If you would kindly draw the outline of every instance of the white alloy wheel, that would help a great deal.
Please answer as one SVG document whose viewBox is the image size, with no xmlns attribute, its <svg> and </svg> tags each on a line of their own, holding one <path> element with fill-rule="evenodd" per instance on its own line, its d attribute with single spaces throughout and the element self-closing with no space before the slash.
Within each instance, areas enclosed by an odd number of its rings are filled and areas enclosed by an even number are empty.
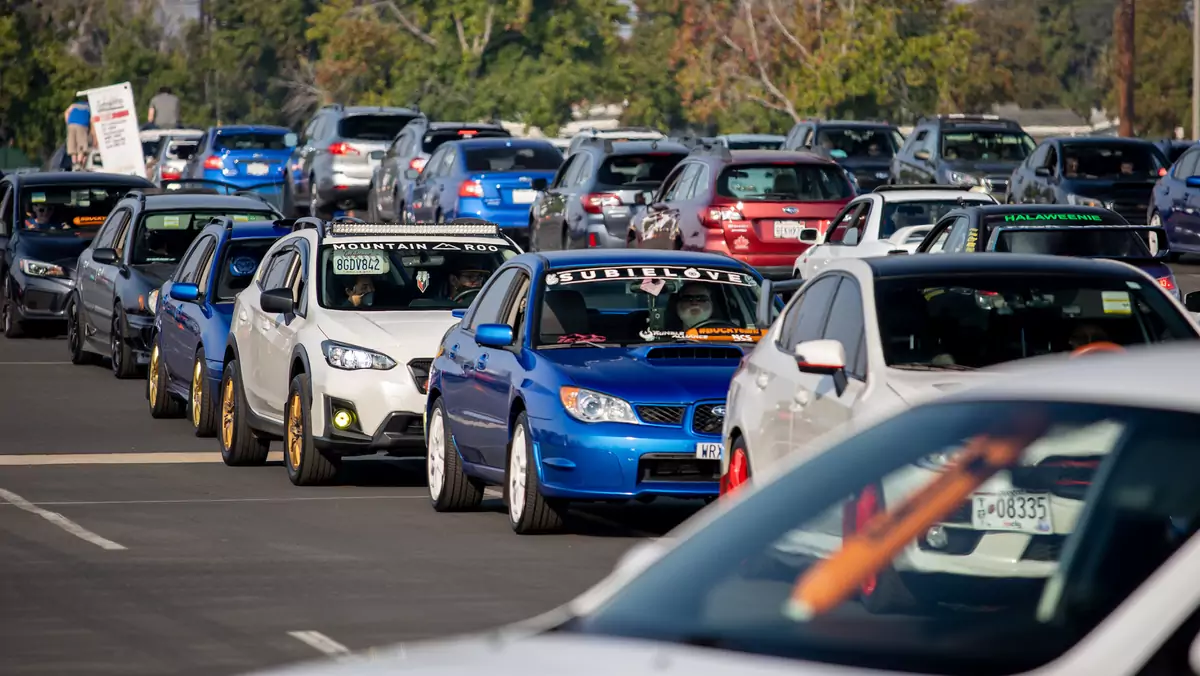
<svg viewBox="0 0 1200 676">
<path fill-rule="evenodd" d="M 436 501 L 441 497 L 445 483 L 445 435 L 442 414 L 440 407 L 435 407 L 429 421 L 429 439 L 427 453 L 427 466 L 428 484 L 431 498 Z"/>
<path fill-rule="evenodd" d="M 523 425 L 517 425 L 514 430 L 512 439 L 508 475 L 508 502 L 510 521 L 515 524 L 520 523 L 526 506 L 527 462 L 526 452 L 527 448 L 525 430 Z"/>
</svg>

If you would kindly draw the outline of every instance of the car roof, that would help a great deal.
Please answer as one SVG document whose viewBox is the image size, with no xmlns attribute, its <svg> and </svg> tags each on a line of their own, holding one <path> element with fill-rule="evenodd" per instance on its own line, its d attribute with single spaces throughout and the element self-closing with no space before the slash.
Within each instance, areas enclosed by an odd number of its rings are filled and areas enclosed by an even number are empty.
<svg viewBox="0 0 1200 676">
<path fill-rule="evenodd" d="M 748 133 L 734 133 L 732 134 L 725 134 L 715 137 L 719 139 L 723 138 L 732 141 L 768 141 L 786 138 L 782 135 L 774 134 Z"/>
<path fill-rule="evenodd" d="M 214 126 L 209 129 L 216 134 L 231 133 L 264 132 L 284 134 L 292 132 L 288 128 L 276 125 L 230 125 L 226 126 Z"/>
<path fill-rule="evenodd" d="M 604 153 L 604 144 L 589 139 L 587 143 L 582 144 L 576 152 L 582 152 L 586 149 L 594 149 L 600 153 L 614 156 L 619 155 L 642 154 L 654 152 L 671 153 L 687 155 L 691 152 L 691 148 L 677 141 L 663 140 L 643 140 L 615 141 L 611 143 L 613 149 L 611 153 Z"/>
<path fill-rule="evenodd" d="M 242 196 L 200 193 L 186 193 L 182 194 L 150 194 L 145 196 L 145 209 L 149 211 L 161 211 L 182 209 L 211 210 L 242 210 L 254 212 L 270 212 L 273 208 L 263 201 L 256 198 Z"/>
<path fill-rule="evenodd" d="M 512 260 L 524 260 L 528 262 L 534 259 L 540 260 L 542 264 L 552 269 L 587 266 L 621 266 L 628 265 L 687 266 L 692 265 L 708 267 L 735 268 L 749 273 L 752 269 L 738 260 L 719 254 L 670 250 L 628 249 L 590 249 L 586 250 L 552 251 L 522 254 Z"/>
<path fill-rule="evenodd" d="M 967 207 L 963 209 L 984 216 L 1012 214 L 1044 213 L 1061 214 L 1088 214 L 1100 216 L 1108 220 L 1115 218 L 1120 218 L 1119 214 L 1105 208 L 1065 205 L 991 204 L 979 206 Z"/>
<path fill-rule="evenodd" d="M 1145 275 L 1135 268 L 1123 263 L 1101 259 L 1088 259 L 1064 256 L 1009 253 L 977 252 L 973 253 L 928 254 L 899 255 L 856 259 L 847 259 L 841 262 L 850 263 L 856 260 L 864 262 L 877 278 L 944 274 L 995 273 L 1015 272 L 1034 273 L 1050 273 L 1105 276 L 1144 282 Z"/>
<path fill-rule="evenodd" d="M 800 151 L 764 149 L 747 149 L 743 150 L 729 150 L 732 160 L 731 164 L 737 164 L 761 162 L 808 162 L 815 165 L 833 165 L 837 163 L 810 152 Z"/>
<path fill-rule="evenodd" d="M 1068 143 L 1074 145 L 1117 145 L 1121 144 L 1130 145 L 1142 145 L 1155 146 L 1153 142 L 1142 138 L 1099 136 L 1084 136 L 1080 137 L 1059 137 L 1052 140 L 1065 144 Z"/>
<path fill-rule="evenodd" d="M 983 193 L 960 190 L 948 190 L 929 189 L 923 190 L 889 191 L 864 193 L 861 197 L 872 195 L 878 196 L 885 203 L 894 203 L 939 200 L 956 200 L 960 198 L 965 202 L 983 205 L 994 204 L 994 199 Z"/>
<path fill-rule="evenodd" d="M 347 116 L 352 116 L 370 114 L 395 115 L 403 114 L 416 115 L 420 114 L 418 111 L 404 107 L 357 106 L 348 106 L 338 110 Z"/>
<path fill-rule="evenodd" d="M 234 221 L 232 230 L 228 230 L 221 224 L 209 224 L 205 229 L 229 232 L 229 240 L 237 240 L 270 238 L 277 239 L 291 233 L 291 228 L 276 229 L 275 221 L 265 220 L 256 221 Z"/>
<path fill-rule="evenodd" d="M 492 147 L 512 145 L 527 146 L 532 146 L 544 144 L 552 146 L 547 139 L 524 138 L 518 137 L 494 137 L 490 138 L 466 138 L 447 142 L 457 144 L 461 147 Z"/>
<path fill-rule="evenodd" d="M 435 131 L 461 129 L 474 129 L 504 131 L 506 130 L 502 125 L 491 123 L 448 122 L 430 122 L 427 126 L 427 131 Z"/>
<path fill-rule="evenodd" d="M 860 128 L 895 128 L 894 124 L 888 122 L 878 121 L 844 120 L 820 120 L 811 122 L 817 126 L 857 127 Z"/>
<path fill-rule="evenodd" d="M 19 176 L 22 187 L 86 185 L 123 187 L 134 188 L 150 188 L 155 187 L 153 183 L 144 178 L 132 175 L 116 174 L 97 172 L 38 172 L 26 174 L 13 174 Z"/>
</svg>

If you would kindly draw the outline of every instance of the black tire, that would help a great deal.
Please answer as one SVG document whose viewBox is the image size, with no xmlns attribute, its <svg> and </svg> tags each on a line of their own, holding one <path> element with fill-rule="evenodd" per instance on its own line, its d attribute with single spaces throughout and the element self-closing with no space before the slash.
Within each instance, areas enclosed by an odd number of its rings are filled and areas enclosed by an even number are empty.
<svg viewBox="0 0 1200 676">
<path fill-rule="evenodd" d="M 570 235 L 569 230 L 564 223 L 563 233 L 562 233 L 561 250 L 566 251 L 570 250 Z"/>
<path fill-rule="evenodd" d="M 314 446 L 311 422 L 311 397 L 309 375 L 301 373 L 292 379 L 285 408 L 285 464 L 289 478 L 294 485 L 300 486 L 323 485 L 330 483 L 336 479 L 340 466 L 338 459 L 327 455 Z"/>
<path fill-rule="evenodd" d="M 215 436 L 219 428 L 219 408 L 213 397 L 207 371 L 205 352 L 202 347 L 197 352 L 193 365 L 189 400 L 187 406 L 189 419 L 193 426 L 196 436 L 204 438 Z M 199 384 L 197 388 L 197 372 L 199 372 Z"/>
<path fill-rule="evenodd" d="M 545 498 L 541 493 L 538 475 L 534 462 L 531 437 L 526 414 L 521 411 L 514 424 L 514 433 L 509 445 L 509 461 L 506 467 L 504 493 L 509 508 L 508 513 L 510 525 L 518 535 L 558 532 L 562 529 L 566 504 L 560 501 Z M 524 491 L 513 491 L 514 459 L 520 453 L 524 458 Z M 520 515 L 514 516 L 514 500 L 522 500 Z"/>
<path fill-rule="evenodd" d="M 484 484 L 477 479 L 470 477 L 463 472 L 461 460 L 453 444 L 447 416 L 443 401 L 439 398 L 432 404 L 429 422 L 426 467 L 432 507 L 439 512 L 451 512 L 472 510 L 480 505 L 484 492 Z M 440 452 L 440 481 L 435 477 Z"/>
<path fill-rule="evenodd" d="M 221 414 L 219 439 L 223 461 L 230 466 L 249 466 L 265 464 L 269 451 L 269 442 L 259 439 L 248 424 L 247 407 L 242 389 L 238 361 L 235 359 L 226 364 L 223 374 L 221 392 Z"/>
<path fill-rule="evenodd" d="M 126 333 L 127 323 L 122 309 L 119 305 L 114 308 L 113 322 L 110 331 L 110 360 L 113 373 L 119 379 L 130 379 L 139 375 L 139 369 L 133 354 L 133 350 L 126 339 Z"/>
<path fill-rule="evenodd" d="M 67 345 L 70 355 L 70 361 L 77 365 L 91 364 L 97 361 L 96 355 L 84 349 L 84 326 L 80 317 L 81 307 L 73 295 L 69 301 L 65 312 L 67 319 Z"/>
<path fill-rule="evenodd" d="M 376 196 L 374 187 L 372 186 L 368 188 L 367 201 L 367 207 L 368 215 L 367 219 L 369 222 L 376 223 L 381 222 L 376 203 Z"/>
<path fill-rule="evenodd" d="M 159 341 L 156 337 L 153 343 L 149 367 L 146 380 L 147 386 L 147 395 L 151 416 L 157 419 L 181 417 L 183 411 L 183 404 L 169 393 L 168 388 L 169 379 L 166 366 L 162 359 Z"/>
<path fill-rule="evenodd" d="M 6 338 L 13 339 L 20 338 L 25 336 L 25 328 L 20 320 L 15 317 L 14 302 L 11 291 L 11 281 L 6 278 L 4 288 L 4 296 L 0 303 L 0 322 L 3 328 L 3 332 Z"/>
<path fill-rule="evenodd" d="M 678 237 L 673 240 L 672 247 L 673 250 L 682 250 L 683 248 L 682 238 Z"/>
</svg>

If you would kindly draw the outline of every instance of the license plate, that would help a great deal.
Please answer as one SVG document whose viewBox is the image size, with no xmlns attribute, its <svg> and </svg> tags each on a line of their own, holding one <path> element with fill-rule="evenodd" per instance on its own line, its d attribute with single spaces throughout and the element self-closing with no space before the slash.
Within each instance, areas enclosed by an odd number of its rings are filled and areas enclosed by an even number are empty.
<svg viewBox="0 0 1200 676">
<path fill-rule="evenodd" d="M 1011 491 L 993 494 L 977 494 L 973 495 L 972 526 L 978 530 L 1004 531 L 1037 534 L 1053 533 L 1053 526 L 1050 508 L 1050 498 L 1049 494 L 1029 493 L 1018 491 Z"/>
<path fill-rule="evenodd" d="M 801 221 L 775 221 L 774 226 L 774 236 L 778 239 L 799 239 L 806 226 L 805 222 Z"/>
<path fill-rule="evenodd" d="M 723 443 L 717 442 L 700 442 L 696 444 L 695 456 L 697 459 L 714 460 L 720 460 L 723 455 Z"/>
<path fill-rule="evenodd" d="M 535 200 L 537 196 L 537 191 L 529 189 L 520 189 L 512 191 L 511 201 L 515 204 L 532 204 Z"/>
<path fill-rule="evenodd" d="M 254 176 L 266 176 L 269 172 L 269 165 L 264 163 L 252 163 L 247 166 L 247 174 Z"/>
</svg>

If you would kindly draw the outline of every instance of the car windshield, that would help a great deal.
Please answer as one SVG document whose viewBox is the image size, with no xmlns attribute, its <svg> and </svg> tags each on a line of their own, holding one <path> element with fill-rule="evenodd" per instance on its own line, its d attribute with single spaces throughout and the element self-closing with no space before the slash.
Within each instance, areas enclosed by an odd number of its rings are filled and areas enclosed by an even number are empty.
<svg viewBox="0 0 1200 676">
<path fill-rule="evenodd" d="M 467 172 L 546 171 L 557 171 L 563 160 L 561 153 L 547 142 L 543 145 L 492 145 L 465 149 L 466 168 Z"/>
<path fill-rule="evenodd" d="M 933 275 L 876 279 L 875 286 L 876 305 L 884 360 L 891 367 L 921 370 L 968 370 L 1041 355 L 1071 351 L 1092 343 L 1105 342 L 1124 346 L 1197 338 L 1196 332 L 1155 283 L 1100 276 L 1080 276 L 1057 273 L 1016 272 L 1003 274 Z"/>
<path fill-rule="evenodd" d="M 165 152 L 165 159 L 172 160 L 186 159 L 192 155 L 197 148 L 199 143 L 198 139 L 183 139 L 179 140 L 171 140 Z"/>
<path fill-rule="evenodd" d="M 992 200 L 969 199 L 965 195 L 961 204 L 958 199 L 950 200 L 930 200 L 895 202 L 888 202 L 884 204 L 881 216 L 880 238 L 887 238 L 903 227 L 934 224 L 949 212 L 960 207 L 981 204 L 992 204 Z"/>
<path fill-rule="evenodd" d="M 342 118 L 338 125 L 338 133 L 341 138 L 352 140 L 377 141 L 390 141 L 397 136 L 404 127 L 411 121 L 417 118 L 417 115 L 389 114 L 385 115 L 355 115 Z"/>
<path fill-rule="evenodd" d="M 1147 180 L 1156 179 L 1163 164 L 1152 146 L 1132 143 L 1110 144 L 1090 143 L 1086 144 L 1063 144 L 1063 173 L 1065 178 L 1082 179 L 1100 179 L 1105 180 L 1137 178 Z"/>
<path fill-rule="evenodd" d="M 89 237 L 93 237 L 122 196 L 135 188 L 131 186 L 99 186 L 74 185 L 70 186 L 44 186 L 24 188 L 21 193 L 22 232 L 35 232 Z"/>
<path fill-rule="evenodd" d="M 811 202 L 848 200 L 854 196 L 853 188 L 842 169 L 832 165 L 799 163 L 763 163 L 759 164 L 742 164 L 726 167 L 718 176 L 716 191 L 720 196 L 743 201 L 792 201 Z"/>
<path fill-rule="evenodd" d="M 675 547 L 590 612 L 569 620 L 561 630 L 661 641 L 865 668 L 956 676 L 996 676 L 1032 670 L 1057 658 L 1095 628 L 1200 528 L 1200 495 L 1192 485 L 1200 466 L 1200 415 L 1141 408 L 1035 401 L 938 402 L 914 408 L 847 439 L 771 481 Z M 967 460 L 983 457 L 982 470 L 966 470 Z"/>
<path fill-rule="evenodd" d="M 600 187 L 618 187 L 635 184 L 646 188 L 659 185 L 676 165 L 685 158 L 685 154 L 662 152 L 652 152 L 643 154 L 616 155 L 608 157 L 601 165 L 597 173 L 596 180 Z"/>
<path fill-rule="evenodd" d="M 1019 162 L 1025 159 L 1034 148 L 1034 142 L 1026 133 L 1017 131 L 977 130 L 975 131 L 943 131 L 942 136 L 942 157 L 947 160 L 957 160 L 973 162 Z"/>
<path fill-rule="evenodd" d="M 840 151 L 837 157 L 866 158 L 891 158 L 900 144 L 898 136 L 890 130 L 885 128 L 868 129 L 860 128 L 839 128 L 823 127 L 818 134 L 818 145 L 831 152 Z"/>
<path fill-rule="evenodd" d="M 158 211 L 145 213 L 139 222 L 134 236 L 132 264 L 177 264 L 200 231 L 215 217 L 224 216 L 240 222 L 274 220 L 277 216 L 270 211 L 254 212 L 184 211 Z"/>
<path fill-rule="evenodd" d="M 762 332 L 754 323 L 761 284 L 757 278 L 739 269 L 714 267 L 617 265 L 567 269 L 547 273 L 538 316 L 534 318 L 538 331 L 535 346 L 549 347 L 595 344 L 623 345 L 659 342 L 695 341 L 756 343 Z"/>
<path fill-rule="evenodd" d="M 229 242 L 225 248 L 220 264 L 215 294 L 213 298 L 213 303 L 233 303 L 237 294 L 249 286 L 264 255 L 275 242 L 276 238 L 248 238 Z"/>
<path fill-rule="evenodd" d="M 427 133 L 422 140 L 422 152 L 430 155 L 445 142 L 473 138 L 506 138 L 511 137 L 510 133 L 503 129 L 456 128 L 452 129 L 436 130 Z"/>
<path fill-rule="evenodd" d="M 493 272 L 505 261 L 519 253 L 506 242 L 483 244 L 442 241 L 393 241 L 357 242 L 327 244 L 321 247 L 319 263 L 320 305 L 325 308 L 357 311 L 446 310 L 467 307 Z"/>
<path fill-rule="evenodd" d="M 225 132 L 217 135 L 213 143 L 216 149 L 233 151 L 248 150 L 286 150 L 291 147 L 288 143 L 288 135 L 283 132 Z"/>
<path fill-rule="evenodd" d="M 1153 257 L 1148 247 L 1138 231 L 1113 226 L 1103 228 L 1069 227 L 1019 231 L 999 231 L 996 235 L 995 252 L 1025 253 L 1099 258 L 1126 258 L 1149 259 Z"/>
</svg>

